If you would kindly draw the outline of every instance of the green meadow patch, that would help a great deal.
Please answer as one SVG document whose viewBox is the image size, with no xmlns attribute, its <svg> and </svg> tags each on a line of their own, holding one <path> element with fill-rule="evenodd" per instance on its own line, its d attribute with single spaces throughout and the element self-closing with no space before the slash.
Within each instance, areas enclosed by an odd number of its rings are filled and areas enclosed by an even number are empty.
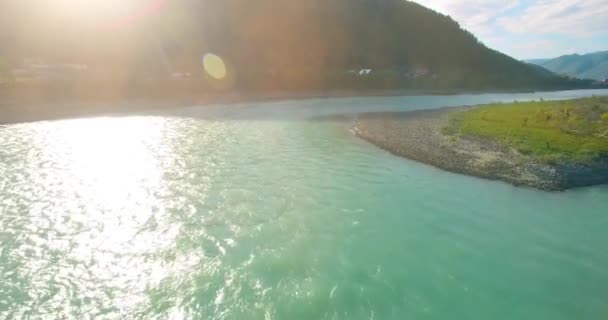
<svg viewBox="0 0 608 320">
<path fill-rule="evenodd" d="M 506 104 L 492 104 L 453 114 L 449 124 L 445 132 L 452 135 L 471 136 L 493 139 L 515 149 L 524 154 L 528 154 L 546 162 L 554 162 L 560 160 L 567 160 L 579 162 L 586 162 L 603 155 L 608 155 L 608 97 L 594 97 L 590 98 L 562 101 L 548 101 L 518 102 Z"/>
</svg>

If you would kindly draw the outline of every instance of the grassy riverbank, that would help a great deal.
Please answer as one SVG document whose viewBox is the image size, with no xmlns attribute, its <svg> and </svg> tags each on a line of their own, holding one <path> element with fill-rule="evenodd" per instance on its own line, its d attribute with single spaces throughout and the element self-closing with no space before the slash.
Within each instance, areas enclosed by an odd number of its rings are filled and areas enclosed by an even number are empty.
<svg viewBox="0 0 608 320">
<path fill-rule="evenodd" d="M 580 162 L 586 162 L 608 153 L 608 97 L 593 97 L 589 98 L 564 101 L 542 101 L 501 104 L 493 104 L 455 113 L 451 116 L 449 124 L 445 129 L 446 134 L 460 136 L 471 136 L 491 139 L 513 148 L 523 154 L 529 155 L 547 163 L 551 163 L 561 160 Z"/>
<path fill-rule="evenodd" d="M 608 98 L 594 98 L 565 101 L 545 101 L 488 105 L 472 107 L 449 108 L 397 113 L 371 113 L 358 115 L 353 126 L 353 132 L 358 136 L 392 153 L 449 171 L 546 190 L 560 190 L 608 183 Z"/>
</svg>

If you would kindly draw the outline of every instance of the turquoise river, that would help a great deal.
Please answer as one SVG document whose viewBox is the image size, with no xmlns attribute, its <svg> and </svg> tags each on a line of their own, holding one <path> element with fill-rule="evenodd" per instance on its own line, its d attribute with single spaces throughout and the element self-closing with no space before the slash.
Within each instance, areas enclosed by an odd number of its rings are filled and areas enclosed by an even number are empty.
<svg viewBox="0 0 608 320">
<path fill-rule="evenodd" d="M 350 134 L 348 122 L 320 118 L 316 116 L 387 110 L 409 110 L 530 99 L 561 99 L 608 93 L 604 90 L 542 93 L 312 99 L 305 100 L 191 107 L 174 110 L 0 126 L 0 319 L 238 319 L 252 320 L 381 319 L 582 319 L 608 319 L 608 187 L 602 186 L 552 193 L 449 173 L 386 153 Z"/>
</svg>

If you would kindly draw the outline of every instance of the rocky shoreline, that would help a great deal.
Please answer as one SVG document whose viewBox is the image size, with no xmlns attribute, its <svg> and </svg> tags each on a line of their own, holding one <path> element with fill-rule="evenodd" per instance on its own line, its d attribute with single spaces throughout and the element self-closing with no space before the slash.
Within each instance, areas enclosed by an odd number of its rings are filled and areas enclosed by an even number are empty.
<svg viewBox="0 0 608 320">
<path fill-rule="evenodd" d="M 561 191 L 567 189 L 608 183 L 608 157 L 586 164 L 570 163 L 546 164 L 493 141 L 471 137 L 458 137 L 444 134 L 443 129 L 448 123 L 450 114 L 465 111 L 471 107 L 461 107 L 407 112 L 367 113 L 358 115 L 353 125 L 353 134 L 383 149 L 400 156 L 438 167 L 447 171 L 495 180 L 501 180 L 519 186 L 523 185 L 550 191 Z"/>
</svg>

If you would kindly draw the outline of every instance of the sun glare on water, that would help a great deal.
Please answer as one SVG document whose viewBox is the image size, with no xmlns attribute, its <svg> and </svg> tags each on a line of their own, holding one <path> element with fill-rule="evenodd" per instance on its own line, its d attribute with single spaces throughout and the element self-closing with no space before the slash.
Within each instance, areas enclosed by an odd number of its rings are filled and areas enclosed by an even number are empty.
<svg viewBox="0 0 608 320">
<path fill-rule="evenodd" d="M 36 243 L 34 248 L 41 251 L 40 257 L 29 262 L 27 267 L 33 270 L 48 269 L 47 254 L 59 252 L 72 264 L 51 263 L 54 278 L 72 279 L 84 296 L 104 301 L 103 305 L 112 306 L 116 313 L 109 318 L 120 318 L 117 314 L 129 313 L 147 303 L 146 289 L 150 286 L 157 286 L 165 278 L 172 274 L 178 274 L 198 261 L 199 255 L 185 256 L 174 264 L 149 258 L 152 253 L 162 252 L 174 246 L 181 227 L 180 223 L 168 223 L 173 199 L 165 198 L 171 188 L 164 175 L 175 162 L 175 146 L 173 142 L 175 124 L 172 119 L 150 116 L 133 116 L 129 117 L 106 117 L 55 121 L 16 125 L 13 130 L 21 131 L 33 145 L 23 156 L 27 158 L 23 176 L 36 191 L 35 200 L 26 211 L 33 240 L 39 232 L 45 232 L 44 243 Z M 53 282 L 47 273 L 33 273 L 32 280 L 38 283 Z M 57 293 L 48 304 L 62 305 L 63 295 Z M 49 318 L 69 318 L 69 307 Z M 48 222 L 61 233 L 48 231 Z M 116 294 L 108 295 L 106 290 L 115 290 Z M 25 251 L 17 253 L 27 256 Z"/>
<path fill-rule="evenodd" d="M 157 160 L 149 148 L 156 147 L 150 144 L 158 145 L 162 132 L 162 121 L 142 117 L 140 118 L 97 118 L 60 121 L 50 126 L 56 126 L 49 132 L 52 136 L 52 144 L 46 146 L 50 149 L 58 148 L 64 151 L 48 150 L 52 153 L 64 155 L 63 162 L 72 174 L 82 180 L 88 187 L 86 191 L 90 191 L 92 196 L 99 200 L 103 199 L 104 204 L 110 206 L 118 204 L 131 193 L 131 197 L 140 191 L 138 187 L 143 182 L 149 185 L 158 183 L 159 176 Z"/>
</svg>

